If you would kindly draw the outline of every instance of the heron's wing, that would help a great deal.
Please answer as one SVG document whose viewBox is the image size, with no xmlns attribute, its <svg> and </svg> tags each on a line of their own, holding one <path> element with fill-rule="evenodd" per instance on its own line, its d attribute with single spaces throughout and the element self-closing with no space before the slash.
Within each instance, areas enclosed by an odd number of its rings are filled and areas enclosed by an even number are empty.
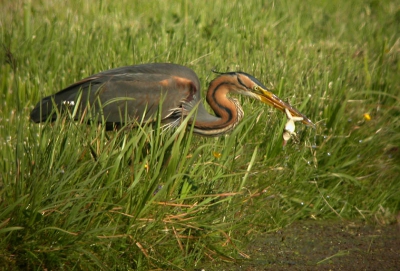
<svg viewBox="0 0 400 271">
<path fill-rule="evenodd" d="M 133 74 L 121 74 L 107 78 L 107 81 L 102 80 L 97 89 L 91 91 L 90 104 L 101 104 L 104 116 L 108 122 L 121 122 L 121 118 L 128 117 L 137 121 L 151 121 L 155 120 L 156 114 L 159 109 L 161 110 L 161 119 L 165 119 L 169 117 L 182 107 L 182 103 L 189 99 L 192 99 L 193 87 L 189 81 L 183 78 L 162 74 L 144 74 L 137 73 Z"/>
<path fill-rule="evenodd" d="M 145 65 L 133 66 L 112 70 L 97 74 L 82 80 L 53 95 L 47 97 L 38 103 L 32 112 L 31 117 L 33 121 L 38 122 L 43 121 L 50 117 L 55 120 L 56 115 L 52 114 L 55 105 L 60 111 L 64 108 L 68 108 L 73 112 L 78 105 L 78 112 L 82 113 L 87 111 L 88 105 L 92 113 L 100 114 L 105 118 L 106 122 L 125 122 L 129 117 L 129 120 L 144 121 L 153 121 L 158 110 L 160 102 L 162 101 L 161 112 L 161 118 L 164 119 L 169 117 L 181 107 L 183 102 L 191 102 L 193 99 L 200 100 L 199 83 L 196 75 L 189 69 L 179 66 L 180 70 L 174 73 L 173 69 L 178 65 L 167 66 L 169 72 L 165 73 L 160 72 L 167 67 L 153 64 L 157 70 L 150 72 L 142 67 L 149 68 Z M 135 69 L 135 67 L 141 67 L 142 69 Z"/>
</svg>

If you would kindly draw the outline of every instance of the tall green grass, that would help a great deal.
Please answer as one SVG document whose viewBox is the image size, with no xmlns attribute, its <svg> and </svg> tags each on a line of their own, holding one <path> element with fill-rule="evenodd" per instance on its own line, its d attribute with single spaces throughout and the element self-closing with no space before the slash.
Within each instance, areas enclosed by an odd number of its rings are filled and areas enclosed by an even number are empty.
<svg viewBox="0 0 400 271">
<path fill-rule="evenodd" d="M 400 12 L 396 1 L 198 1 L 68 1 L 26 1 L 3 2 L 0 9 L 1 76 L 0 137 L 0 261 L 5 269 L 118 269 L 190 269 L 201 266 L 201 262 L 219 259 L 230 260 L 245 256 L 240 248 L 262 231 L 272 231 L 302 219 L 360 219 L 383 224 L 392 223 L 400 209 L 400 159 L 399 36 Z M 40 98 L 55 92 L 82 78 L 106 69 L 146 62 L 173 62 L 189 66 L 197 72 L 204 88 L 214 76 L 210 70 L 240 70 L 253 74 L 282 98 L 291 102 L 317 124 L 315 130 L 298 126 L 298 143 L 292 141 L 283 149 L 281 136 L 285 121 L 284 115 L 247 98 L 239 97 L 245 111 L 245 119 L 231 134 L 218 138 L 204 138 L 191 134 L 184 123 L 175 130 L 162 131 L 159 123 L 107 133 L 101 125 L 85 125 L 62 118 L 54 123 L 34 124 L 29 121 L 29 112 Z M 364 119 L 365 112 L 371 116 L 371 120 Z"/>
</svg>

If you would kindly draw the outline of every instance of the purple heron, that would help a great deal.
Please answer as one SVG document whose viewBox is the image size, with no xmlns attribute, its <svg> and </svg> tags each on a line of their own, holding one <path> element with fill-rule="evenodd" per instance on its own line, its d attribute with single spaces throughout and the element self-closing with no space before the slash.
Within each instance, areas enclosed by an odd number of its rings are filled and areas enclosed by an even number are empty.
<svg viewBox="0 0 400 271">
<path fill-rule="evenodd" d="M 76 119 L 88 110 L 104 118 L 108 128 L 114 125 L 122 125 L 127 121 L 120 121 L 128 119 L 134 123 L 155 121 L 157 112 L 160 108 L 162 123 L 169 125 L 176 125 L 192 110 L 197 109 L 197 114 L 189 122 L 194 125 L 194 133 L 206 136 L 218 136 L 232 130 L 242 118 L 244 114 L 239 102 L 235 99 L 228 97 L 229 94 L 234 93 L 248 96 L 270 105 L 284 112 L 288 110 L 292 116 L 303 118 L 302 122 L 309 126 L 315 126 L 310 120 L 296 109 L 276 96 L 255 78 L 245 72 L 232 72 L 222 73 L 210 83 L 206 96 L 207 101 L 216 115 L 209 114 L 201 102 L 201 92 L 199 79 L 193 70 L 180 65 L 167 63 L 152 63 L 122 67 L 98 73 L 75 83 L 64 89 L 50 96 L 43 98 L 35 107 L 31 113 L 31 119 L 35 122 L 42 122 L 48 120 L 55 120 L 60 112 L 67 110 L 80 113 L 76 115 Z M 162 106 L 158 105 L 162 100 Z"/>
</svg>

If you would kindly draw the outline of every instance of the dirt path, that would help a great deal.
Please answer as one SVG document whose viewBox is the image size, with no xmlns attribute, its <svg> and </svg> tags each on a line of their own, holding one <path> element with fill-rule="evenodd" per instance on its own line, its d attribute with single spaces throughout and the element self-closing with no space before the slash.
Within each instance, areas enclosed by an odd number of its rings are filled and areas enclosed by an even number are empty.
<svg viewBox="0 0 400 271">
<path fill-rule="evenodd" d="M 217 264 L 203 270 L 244 270 L 248 271 L 259 270 L 400 270 L 400 228 L 398 224 L 386 226 L 369 225 L 361 222 L 352 222 L 340 221 L 330 222 L 307 221 L 296 223 L 275 233 L 262 234 L 253 241 L 244 252 L 252 258 L 244 262 Z"/>
</svg>

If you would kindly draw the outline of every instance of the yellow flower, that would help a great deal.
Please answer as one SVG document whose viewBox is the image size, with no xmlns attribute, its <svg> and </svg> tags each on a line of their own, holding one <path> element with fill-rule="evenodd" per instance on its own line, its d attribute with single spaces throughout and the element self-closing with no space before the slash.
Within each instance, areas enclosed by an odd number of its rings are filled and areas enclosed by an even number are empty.
<svg viewBox="0 0 400 271">
<path fill-rule="evenodd" d="M 363 115 L 365 120 L 368 121 L 372 120 L 371 119 L 371 117 L 369 113 L 364 113 Z"/>
<path fill-rule="evenodd" d="M 216 151 L 213 151 L 212 153 L 214 157 L 218 159 L 219 158 L 223 155 L 222 154 Z"/>
</svg>

